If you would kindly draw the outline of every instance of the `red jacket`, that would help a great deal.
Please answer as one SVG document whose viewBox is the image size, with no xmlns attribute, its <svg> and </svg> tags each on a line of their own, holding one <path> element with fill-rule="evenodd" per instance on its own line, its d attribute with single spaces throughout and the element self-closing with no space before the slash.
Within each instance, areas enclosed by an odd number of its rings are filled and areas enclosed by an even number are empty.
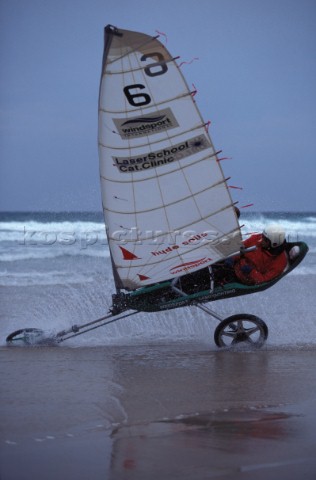
<svg viewBox="0 0 316 480">
<path fill-rule="evenodd" d="M 246 248 L 256 245 L 257 249 L 251 252 L 246 253 L 237 259 L 234 265 L 235 274 L 241 282 L 250 285 L 269 281 L 280 275 L 283 272 L 287 265 L 287 257 L 284 251 L 277 255 L 272 255 L 267 249 L 263 249 L 261 244 L 262 242 L 262 234 L 255 234 L 243 242 Z M 245 265 L 249 266 L 250 273 L 243 272 L 242 269 Z"/>
</svg>

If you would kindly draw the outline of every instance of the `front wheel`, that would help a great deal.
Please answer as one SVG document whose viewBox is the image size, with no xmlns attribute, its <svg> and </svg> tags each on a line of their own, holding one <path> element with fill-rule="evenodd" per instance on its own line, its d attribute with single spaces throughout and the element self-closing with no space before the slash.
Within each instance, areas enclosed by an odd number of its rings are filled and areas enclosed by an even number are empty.
<svg viewBox="0 0 316 480">
<path fill-rule="evenodd" d="M 258 348 L 262 347 L 268 336 L 268 328 L 265 322 L 257 316 L 249 314 L 237 314 L 227 318 L 220 322 L 220 323 L 215 330 L 214 335 L 214 341 L 218 347 L 230 347 L 242 343 L 250 345 Z"/>
<path fill-rule="evenodd" d="M 14 332 L 7 336 L 6 341 L 7 345 L 28 345 L 30 346 L 38 344 L 43 340 L 44 334 L 43 330 L 35 328 L 26 328 L 24 329 L 20 329 Z"/>
</svg>

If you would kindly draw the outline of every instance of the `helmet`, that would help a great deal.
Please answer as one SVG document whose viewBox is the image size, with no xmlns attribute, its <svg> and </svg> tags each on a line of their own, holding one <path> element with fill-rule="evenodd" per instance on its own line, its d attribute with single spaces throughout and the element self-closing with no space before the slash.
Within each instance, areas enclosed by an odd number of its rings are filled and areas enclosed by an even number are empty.
<svg viewBox="0 0 316 480">
<path fill-rule="evenodd" d="M 270 241 L 272 249 L 273 248 L 277 247 L 283 244 L 285 240 L 285 232 L 282 226 L 275 224 L 269 224 L 263 231 L 263 235 Z"/>
</svg>

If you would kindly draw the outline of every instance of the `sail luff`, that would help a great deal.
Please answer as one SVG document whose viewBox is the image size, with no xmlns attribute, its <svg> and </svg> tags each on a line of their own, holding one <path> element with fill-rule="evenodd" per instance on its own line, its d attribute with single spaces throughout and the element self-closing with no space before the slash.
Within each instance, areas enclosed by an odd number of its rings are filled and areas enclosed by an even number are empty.
<svg viewBox="0 0 316 480">
<path fill-rule="evenodd" d="M 115 27 L 109 25 L 104 28 L 104 48 L 102 62 L 101 75 L 99 92 L 98 109 L 98 118 L 100 115 L 100 102 L 102 81 L 109 51 L 114 33 Z M 113 257 L 111 249 L 109 244 L 110 255 L 113 277 L 116 289 L 117 293 L 118 292 L 125 287 L 118 273 Z M 102 197 L 103 215 L 105 210 L 104 202 Z M 109 237 L 107 224 L 105 224 L 106 232 L 108 237 Z M 99 124 L 98 138 L 100 138 L 100 119 Z M 100 179 L 101 177 L 101 160 L 100 162 Z M 100 144 L 99 142 L 98 148 L 100 148 Z M 106 215 L 104 215 L 105 219 L 106 222 Z M 101 159 L 100 153 L 99 155 L 100 159 Z"/>
</svg>

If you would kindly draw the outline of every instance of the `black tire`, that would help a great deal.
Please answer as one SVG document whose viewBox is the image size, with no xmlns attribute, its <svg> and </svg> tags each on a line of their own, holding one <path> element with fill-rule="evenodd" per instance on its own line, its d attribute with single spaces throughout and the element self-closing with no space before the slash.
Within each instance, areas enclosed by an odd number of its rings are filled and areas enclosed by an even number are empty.
<svg viewBox="0 0 316 480">
<path fill-rule="evenodd" d="M 7 344 L 14 345 L 33 345 L 39 343 L 39 339 L 43 338 L 44 331 L 36 328 L 26 328 L 24 329 L 20 329 L 11 333 L 11 334 L 7 336 L 6 340 Z"/>
<path fill-rule="evenodd" d="M 268 336 L 268 328 L 265 322 L 257 316 L 249 314 L 237 314 L 227 318 L 220 322 L 220 323 L 215 330 L 214 335 L 214 341 L 218 347 L 230 347 L 242 343 L 258 348 L 262 347 Z"/>
</svg>

